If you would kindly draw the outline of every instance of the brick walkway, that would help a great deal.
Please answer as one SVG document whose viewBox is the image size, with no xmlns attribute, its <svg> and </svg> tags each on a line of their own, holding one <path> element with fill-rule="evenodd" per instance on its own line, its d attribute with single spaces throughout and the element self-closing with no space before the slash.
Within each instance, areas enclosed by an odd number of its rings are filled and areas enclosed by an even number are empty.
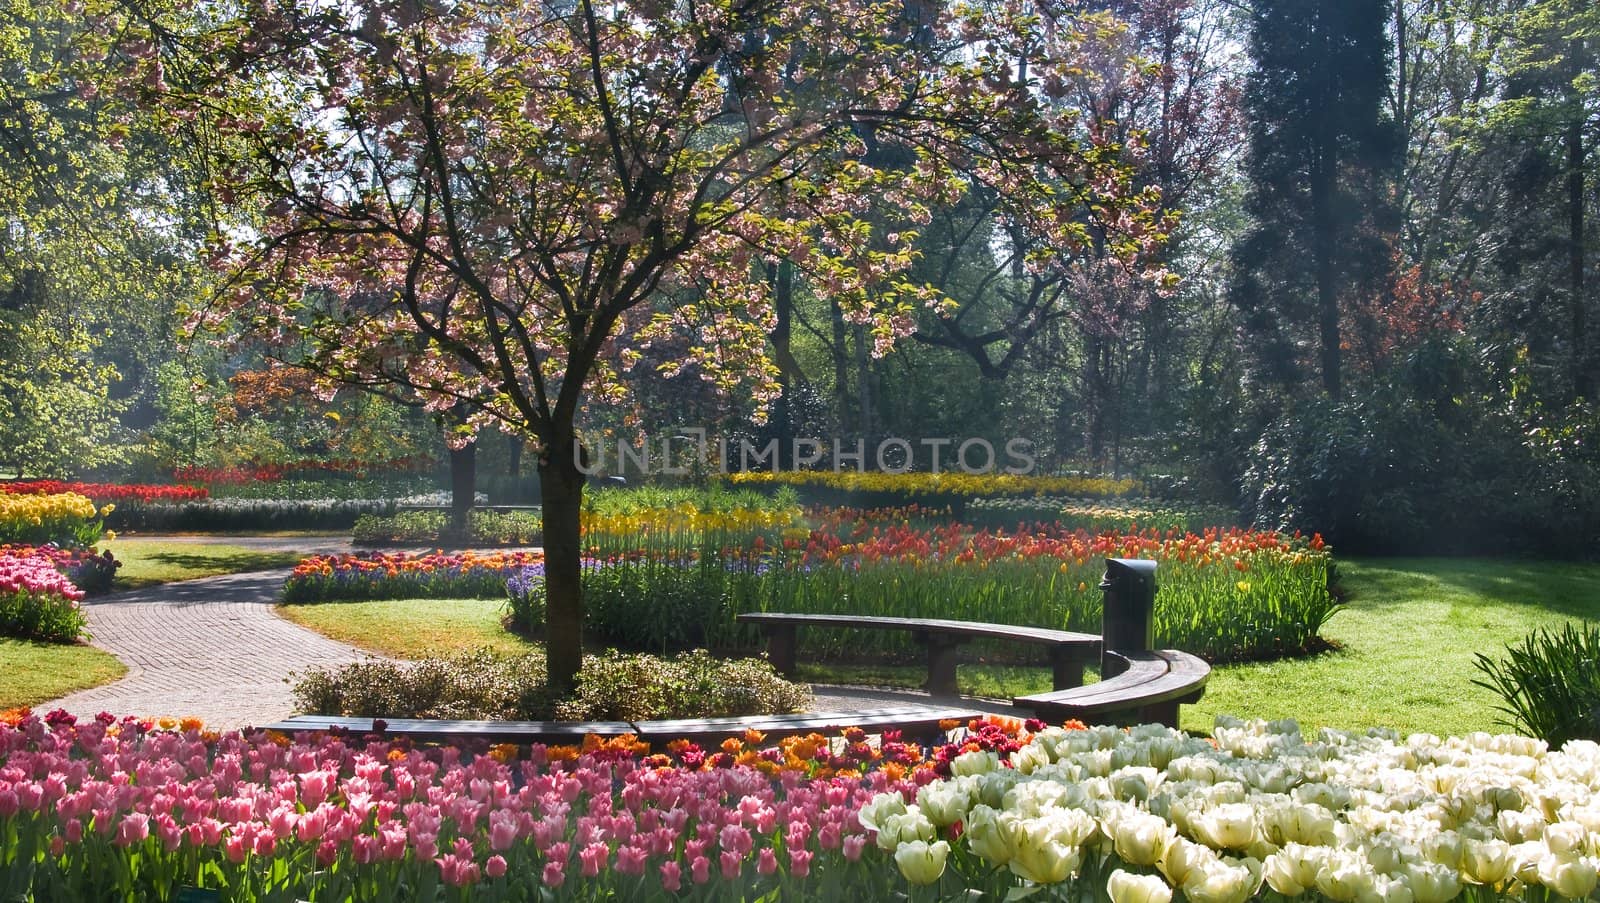
<svg viewBox="0 0 1600 903">
<path fill-rule="evenodd" d="M 105 711 L 115 714 L 197 716 L 211 728 L 224 729 L 278 721 L 294 712 L 287 675 L 312 667 L 342 664 L 363 659 L 362 652 L 291 623 L 271 611 L 289 569 L 192 580 L 91 599 L 84 603 L 94 644 L 115 653 L 130 669 L 124 679 L 35 707 L 41 712 L 60 707 L 84 717 Z"/>
</svg>

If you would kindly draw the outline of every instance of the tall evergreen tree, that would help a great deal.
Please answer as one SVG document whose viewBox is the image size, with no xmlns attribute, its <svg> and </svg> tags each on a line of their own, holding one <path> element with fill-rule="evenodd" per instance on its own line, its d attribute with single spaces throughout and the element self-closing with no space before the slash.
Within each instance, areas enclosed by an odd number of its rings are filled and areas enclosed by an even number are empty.
<svg viewBox="0 0 1600 903">
<path fill-rule="evenodd" d="M 1389 0 L 1249 0 L 1251 64 L 1245 99 L 1250 139 L 1248 212 L 1255 222 L 1233 250 L 1235 273 L 1229 296 L 1244 316 L 1244 323 L 1267 379 L 1287 387 L 1302 382 L 1308 362 L 1300 349 L 1313 349 L 1323 391 L 1335 398 L 1342 396 L 1342 322 L 1353 300 L 1381 290 L 1390 255 L 1385 233 L 1391 228 L 1387 184 L 1396 160 L 1397 135 L 1383 108 L 1391 68 L 1384 31 Z"/>
</svg>

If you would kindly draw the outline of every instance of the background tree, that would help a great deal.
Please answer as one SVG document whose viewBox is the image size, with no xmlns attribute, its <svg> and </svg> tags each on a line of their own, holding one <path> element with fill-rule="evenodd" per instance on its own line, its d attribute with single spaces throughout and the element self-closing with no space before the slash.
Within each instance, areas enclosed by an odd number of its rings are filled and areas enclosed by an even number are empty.
<svg viewBox="0 0 1600 903">
<path fill-rule="evenodd" d="M 228 137 L 218 177 L 261 208 L 257 241 L 240 236 L 217 253 L 239 276 L 196 320 L 292 334 L 309 343 L 308 364 L 333 380 L 404 385 L 440 409 L 466 404 L 474 427 L 500 422 L 538 441 L 547 569 L 549 664 L 553 686 L 570 686 L 581 656 L 578 516 L 583 484 L 577 422 L 587 399 L 624 396 L 618 373 L 652 342 L 690 335 L 689 354 L 669 368 L 769 402 L 776 386 L 764 350 L 773 322 L 766 263 L 786 258 L 870 335 L 877 355 L 910 331 L 916 306 L 941 302 L 937 292 L 897 277 L 910 263 L 914 230 L 934 201 L 952 202 L 972 181 L 1015 198 L 1029 228 L 1067 248 L 1088 240 L 1088 220 L 1107 221 L 1130 268 L 1160 240 L 1119 163 L 1078 130 L 1076 113 L 1040 104 L 1034 87 L 1077 63 L 1040 52 L 1035 18 L 971 8 L 939 17 L 937 43 L 897 40 L 931 10 L 883 5 L 773 3 L 596 6 L 586 0 L 573 6 L 390 3 L 246 5 L 239 20 L 202 34 L 157 34 L 175 89 L 162 104 Z M 868 143 L 902 148 L 908 167 L 876 166 L 863 155 Z M 1028 57 L 1028 82 L 1017 77 L 1018 57 Z"/>
<path fill-rule="evenodd" d="M 1249 49 L 1252 65 L 1245 96 L 1250 125 L 1248 210 L 1255 224 L 1234 251 L 1235 279 L 1230 298 L 1241 311 L 1265 372 L 1281 385 L 1298 383 L 1304 363 L 1298 348 L 1306 338 L 1316 349 L 1314 366 L 1325 394 L 1337 399 L 1343 394 L 1343 317 L 1353 299 L 1382 290 L 1388 259 L 1387 184 L 1399 147 L 1383 105 L 1391 66 L 1384 33 L 1388 4 L 1383 0 L 1256 0 L 1250 4 Z M 1314 324 L 1315 332 L 1307 337 L 1301 324 Z"/>
</svg>

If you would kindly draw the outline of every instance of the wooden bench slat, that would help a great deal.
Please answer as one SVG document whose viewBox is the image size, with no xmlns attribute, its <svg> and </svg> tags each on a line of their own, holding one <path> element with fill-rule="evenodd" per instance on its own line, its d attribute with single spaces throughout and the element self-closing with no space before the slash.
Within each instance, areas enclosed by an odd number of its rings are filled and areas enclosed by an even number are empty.
<svg viewBox="0 0 1600 903">
<path fill-rule="evenodd" d="M 306 731 L 324 731 L 337 727 L 358 734 L 375 733 L 374 722 L 380 720 L 386 724 L 382 734 L 429 740 L 447 740 L 469 738 L 518 743 L 551 742 L 561 744 L 581 741 L 586 734 L 615 735 L 634 732 L 633 723 L 622 721 L 586 722 L 555 722 L 397 719 L 339 718 L 328 716 L 299 716 L 263 727 L 287 733 Z"/>
<path fill-rule="evenodd" d="M 870 733 L 897 729 L 915 733 L 949 719 L 965 722 L 979 715 L 969 709 L 954 708 L 940 709 L 912 706 L 859 711 L 852 713 L 832 713 L 744 718 L 695 719 L 636 723 L 641 740 L 655 744 L 677 739 L 698 740 L 733 736 L 750 729 L 758 730 L 769 739 L 811 733 L 831 734 L 848 727 L 858 727 Z"/>
<path fill-rule="evenodd" d="M 1114 653 L 1129 663 L 1129 670 L 1099 683 L 1082 687 L 1015 698 L 1014 703 L 1054 717 L 1088 717 L 1119 712 L 1138 711 L 1143 718 L 1175 726 L 1178 703 L 1197 701 L 1203 694 L 1211 667 L 1202 660 L 1176 649 L 1147 653 Z"/>
<path fill-rule="evenodd" d="M 1010 625 L 996 623 L 958 620 L 829 614 L 803 614 L 772 612 L 746 612 L 736 616 L 737 620 L 744 623 L 871 629 L 893 629 L 917 632 L 947 633 L 974 637 L 1013 640 L 1051 645 L 1081 647 L 1086 655 L 1097 655 L 1103 640 L 1097 635 L 1056 629 Z"/>
<path fill-rule="evenodd" d="M 957 696 L 958 645 L 979 637 L 1045 645 L 1049 648 L 1053 687 L 1061 689 L 1082 684 L 1083 664 L 1099 659 L 1103 640 L 1095 635 L 1052 629 L 960 620 L 772 612 L 749 612 L 736 615 L 738 621 L 763 627 L 768 635 L 768 659 L 783 676 L 793 677 L 796 664 L 796 631 L 801 627 L 892 629 L 911 631 L 925 646 L 928 672 L 925 688 L 935 696 Z"/>
</svg>

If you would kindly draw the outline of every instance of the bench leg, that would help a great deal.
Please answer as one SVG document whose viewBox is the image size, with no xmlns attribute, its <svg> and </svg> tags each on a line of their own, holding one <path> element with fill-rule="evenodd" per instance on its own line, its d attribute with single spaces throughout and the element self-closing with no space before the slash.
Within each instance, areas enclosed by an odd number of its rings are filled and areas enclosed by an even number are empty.
<svg viewBox="0 0 1600 903">
<path fill-rule="evenodd" d="M 1142 723 L 1158 723 L 1174 728 L 1178 727 L 1179 708 L 1180 702 L 1172 701 L 1148 705 L 1139 710 L 1139 718 Z"/>
<path fill-rule="evenodd" d="M 796 640 L 797 629 L 795 625 L 780 625 L 768 625 L 768 658 L 775 670 L 785 677 L 792 678 L 796 667 Z"/>
<path fill-rule="evenodd" d="M 926 635 L 923 639 L 927 649 L 928 669 L 928 679 L 925 686 L 929 693 L 936 696 L 957 696 L 957 677 L 958 649 L 962 642 L 947 637 Z"/>
<path fill-rule="evenodd" d="M 1071 660 L 1065 651 L 1054 651 L 1051 653 L 1053 678 L 1053 690 L 1058 691 L 1083 686 L 1083 674 L 1084 668 L 1081 661 Z"/>
</svg>

